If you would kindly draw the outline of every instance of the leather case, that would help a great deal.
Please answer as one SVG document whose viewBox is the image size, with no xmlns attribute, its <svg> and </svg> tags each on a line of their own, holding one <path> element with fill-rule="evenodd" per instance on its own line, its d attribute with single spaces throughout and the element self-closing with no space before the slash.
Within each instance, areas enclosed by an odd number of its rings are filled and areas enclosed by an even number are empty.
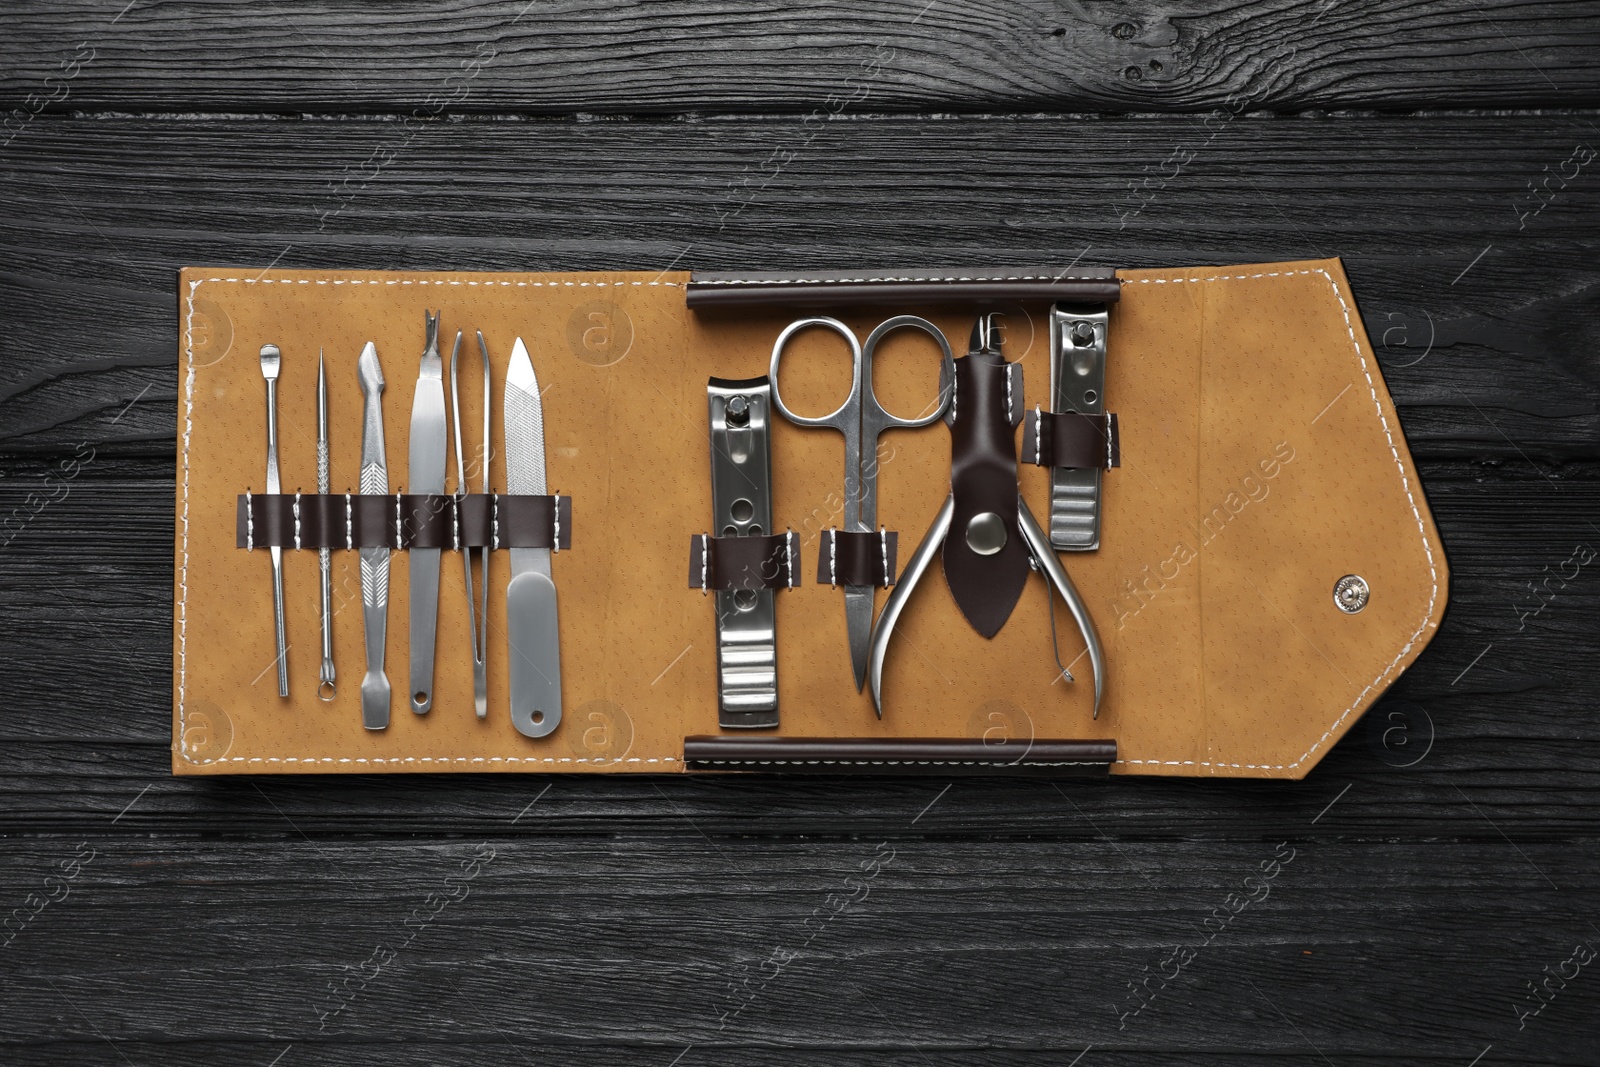
<svg viewBox="0 0 1600 1067">
<path fill-rule="evenodd" d="M 813 580 L 820 535 L 840 520 L 844 472 L 840 435 L 777 422 L 772 439 L 775 532 L 792 529 L 801 543 L 803 584 L 777 597 L 781 736 L 808 742 L 761 749 L 769 734 L 742 734 L 739 760 L 722 760 L 699 739 L 717 733 L 716 631 L 708 599 L 683 583 L 689 540 L 711 524 L 705 382 L 765 374 L 774 338 L 796 312 L 763 305 L 690 311 L 684 273 L 454 274 L 184 269 L 180 278 L 172 767 L 177 774 L 493 771 L 681 772 L 693 737 L 696 770 L 780 769 L 789 750 L 846 767 L 946 770 L 983 767 L 982 744 L 1010 753 L 1052 739 L 1031 768 L 1096 759 L 1115 773 L 1297 778 L 1305 774 L 1423 649 L 1444 613 L 1449 575 L 1442 547 L 1339 261 L 1121 272 L 1121 298 L 1111 311 L 1105 395 L 1120 424 L 1121 466 L 1104 477 L 1101 548 L 1059 556 L 1096 620 L 1110 668 L 1101 716 L 1092 719 L 1089 680 L 1058 681 L 1042 578 L 1030 572 L 1015 611 L 992 640 L 968 626 L 935 564 L 911 598 L 889 651 L 882 722 L 852 683 L 841 594 Z M 236 548 L 239 493 L 265 488 L 265 395 L 256 352 L 265 341 L 281 347 L 280 428 L 284 491 L 315 489 L 317 350 L 327 355 L 333 492 L 357 488 L 362 400 L 354 368 L 364 341 L 376 342 L 388 384 L 384 398 L 391 490 L 405 488 L 408 420 L 423 340 L 423 309 L 442 309 L 446 338 L 480 331 L 493 357 L 495 449 L 504 441 L 499 401 L 513 338 L 525 339 L 543 387 L 550 491 L 571 498 L 571 543 L 553 562 L 560 597 L 564 723 L 543 740 L 517 734 L 506 710 L 505 552 L 494 554 L 487 720 L 474 717 L 467 613 L 458 554 L 443 553 L 434 710 L 414 716 L 399 682 L 388 730 L 363 730 L 358 689 L 364 669 L 358 562 L 353 552 L 333 552 L 337 699 L 317 700 L 320 585 L 315 551 L 284 551 L 291 697 L 277 696 L 268 553 Z M 915 545 L 950 491 L 950 431 L 941 424 L 885 434 L 879 452 L 879 523 Z M 783 385 L 790 406 L 821 414 L 842 400 L 850 365 L 842 343 L 817 331 L 790 347 Z M 874 379 L 886 407 L 913 416 L 936 394 L 939 360 L 928 338 L 903 330 L 880 349 Z M 1007 307 L 1005 357 L 1023 364 L 1026 408 L 1048 407 L 1047 302 Z M 973 323 L 970 307 L 834 308 L 862 337 L 887 313 L 916 312 L 938 323 L 959 354 Z M 391 566 L 387 656 L 391 680 L 406 676 L 407 567 L 397 552 Z M 1335 606 L 1334 584 L 1352 573 L 1366 579 L 1371 601 L 1355 615 Z M 1020 466 L 1022 492 L 1036 516 L 1048 513 L 1048 469 Z M 470 428 L 482 417 L 478 377 L 463 370 L 462 416 Z M 1062 659 L 1070 666 L 1084 647 L 1057 600 Z M 921 761 L 907 739 L 939 740 L 937 759 Z M 497 452 L 493 488 L 506 490 Z"/>
</svg>

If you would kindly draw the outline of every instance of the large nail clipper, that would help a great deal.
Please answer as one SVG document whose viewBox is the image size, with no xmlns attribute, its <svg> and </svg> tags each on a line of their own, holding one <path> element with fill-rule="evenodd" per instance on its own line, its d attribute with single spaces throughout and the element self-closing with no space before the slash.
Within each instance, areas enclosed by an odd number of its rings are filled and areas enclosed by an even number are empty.
<svg viewBox="0 0 1600 1067">
<path fill-rule="evenodd" d="M 391 688 L 384 670 L 390 549 L 386 547 L 364 547 L 359 550 L 367 669 L 361 686 L 363 726 L 370 730 L 387 729 L 390 717 Z M 358 361 L 358 373 L 364 399 L 360 487 L 362 495 L 388 496 L 388 482 L 381 402 L 381 395 L 385 385 L 374 343 L 367 342 Z"/>
<path fill-rule="evenodd" d="M 336 678 L 333 654 L 330 550 L 326 546 L 319 548 L 319 566 L 321 585 L 321 621 L 322 659 L 318 695 L 323 702 L 332 701 L 336 695 Z M 317 393 L 318 438 L 317 443 L 317 478 L 318 494 L 326 496 L 330 490 L 327 390 L 323 352 L 319 350 Z"/>
<path fill-rule="evenodd" d="M 447 441 L 442 362 L 438 349 L 439 313 L 425 313 L 425 345 L 414 395 L 409 438 L 408 480 L 413 494 L 444 494 Z M 441 549 L 412 547 L 409 554 L 410 706 L 414 713 L 425 714 L 431 709 L 438 609 Z M 459 350 L 460 331 L 455 342 Z"/>
<path fill-rule="evenodd" d="M 1023 414 L 1022 367 L 1005 361 L 990 315 L 983 315 L 974 327 L 969 353 L 954 361 L 950 408 L 945 417 L 952 433 L 952 490 L 891 594 L 875 626 L 869 660 L 869 677 L 875 709 L 882 716 L 882 671 L 894 626 L 918 582 L 941 548 L 947 585 L 967 621 L 984 637 L 993 637 L 1010 617 L 1031 568 L 1041 569 L 1049 585 L 1063 597 L 1085 640 L 1094 684 L 1094 715 L 1098 715 L 1105 674 L 1102 650 L 1089 612 L 1019 492 L 1014 432 Z"/>
<path fill-rule="evenodd" d="M 711 378 L 707 386 L 714 537 L 759 537 L 773 534 L 770 445 L 773 389 L 768 377 L 737 380 Z M 715 593 L 717 638 L 719 725 L 723 728 L 770 728 L 779 725 L 777 678 L 775 590 L 769 588 L 718 589 Z"/>
<path fill-rule="evenodd" d="M 267 404 L 267 494 L 281 493 L 277 423 L 277 400 L 276 387 L 281 365 L 281 354 L 278 346 L 268 343 L 260 348 L 260 366 L 266 384 Z M 288 682 L 282 547 L 274 544 L 270 549 L 273 583 L 277 673 L 280 698 L 289 696 Z"/>
<path fill-rule="evenodd" d="M 489 570 L 490 548 L 481 548 L 481 608 L 475 599 L 472 566 L 473 548 L 462 547 L 466 595 L 469 613 L 469 633 L 472 649 L 475 711 L 478 719 L 487 718 L 487 690 L 486 667 L 488 628 Z M 490 361 L 483 335 L 480 330 L 476 336 L 482 359 L 483 407 L 481 462 L 482 493 L 490 494 L 490 427 L 491 381 Z M 462 440 L 459 388 L 457 375 L 460 339 L 458 332 L 450 363 L 451 397 L 458 480 L 457 491 L 458 501 L 468 493 L 467 475 Z"/>
</svg>

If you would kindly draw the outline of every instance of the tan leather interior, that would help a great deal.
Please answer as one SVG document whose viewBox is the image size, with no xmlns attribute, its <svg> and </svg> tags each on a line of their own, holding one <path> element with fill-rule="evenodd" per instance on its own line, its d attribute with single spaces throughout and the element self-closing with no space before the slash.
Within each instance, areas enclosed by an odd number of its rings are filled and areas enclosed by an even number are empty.
<svg viewBox="0 0 1600 1067">
<path fill-rule="evenodd" d="M 763 375 L 788 312 L 687 312 L 681 274 L 454 274 L 186 269 L 180 279 L 173 765 L 175 774 L 480 771 L 680 772 L 685 735 L 717 733 L 715 629 L 711 601 L 684 585 L 690 537 L 710 524 L 706 378 Z M 1106 474 L 1101 550 L 1060 556 L 1094 615 L 1109 660 L 1108 692 L 1095 721 L 1082 642 L 1062 605 L 1055 604 L 1062 656 L 1079 680 L 1057 680 L 1043 580 L 1034 574 L 1005 628 L 986 641 L 964 623 L 934 563 L 898 625 L 886 672 L 884 720 L 852 685 L 841 591 L 812 582 L 819 532 L 840 521 L 844 469 L 840 435 L 778 421 L 773 442 L 775 524 L 801 534 L 803 586 L 777 595 L 781 731 L 791 736 L 1115 738 L 1120 752 L 1113 773 L 1302 777 L 1427 644 L 1444 612 L 1448 566 L 1388 395 L 1338 260 L 1239 267 L 1129 272 L 1111 319 L 1106 399 L 1121 421 L 1122 467 Z M 315 491 L 316 369 L 319 347 L 328 360 L 333 492 L 356 489 L 363 405 L 354 367 L 364 341 L 376 342 L 387 383 L 384 401 L 391 492 L 406 486 L 407 429 L 427 309 L 442 309 L 441 348 L 464 330 L 461 407 L 469 428 L 482 416 L 473 330 L 483 331 L 494 363 L 494 442 L 501 447 L 500 397 L 513 338 L 524 338 L 543 389 L 551 490 L 573 497 L 573 546 L 553 560 L 561 613 L 564 723 L 540 741 L 515 733 L 506 710 L 505 552 L 492 560 L 489 718 L 476 720 L 460 554 L 443 553 L 434 711 L 420 718 L 406 704 L 407 569 L 397 553 L 391 564 L 387 662 L 395 693 L 390 728 L 368 733 L 359 722 L 363 652 L 358 568 L 353 552 L 333 553 L 337 699 L 318 701 L 319 584 L 316 552 L 285 552 L 291 697 L 277 697 L 269 557 L 234 547 L 236 494 L 265 486 L 265 392 L 256 352 L 265 341 L 281 347 L 280 420 L 284 490 Z M 881 440 L 879 523 L 899 532 L 904 561 L 949 491 L 949 433 L 941 423 Z M 782 383 L 790 407 L 820 415 L 844 398 L 850 361 L 839 339 L 813 330 L 792 345 Z M 936 396 L 938 357 L 925 335 L 900 330 L 879 351 L 876 389 L 889 410 L 912 416 Z M 1024 365 L 1027 405 L 1048 405 L 1046 305 L 1010 308 L 1005 353 Z M 958 355 L 966 349 L 970 312 L 906 307 L 940 324 Z M 1369 582 L 1371 602 L 1357 615 L 1336 608 L 1333 587 L 1347 573 Z M 1021 485 L 1035 515 L 1045 520 L 1049 471 L 1024 465 Z M 838 315 L 863 337 L 884 314 L 848 309 Z M 506 491 L 497 453 L 494 488 Z"/>
</svg>

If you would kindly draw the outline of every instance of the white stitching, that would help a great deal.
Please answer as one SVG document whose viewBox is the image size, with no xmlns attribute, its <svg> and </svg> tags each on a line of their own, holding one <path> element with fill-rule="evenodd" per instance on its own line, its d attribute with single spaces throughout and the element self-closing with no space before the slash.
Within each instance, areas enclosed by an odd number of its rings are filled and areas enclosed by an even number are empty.
<svg viewBox="0 0 1600 1067">
<path fill-rule="evenodd" d="M 353 513 L 352 494 L 347 492 L 345 495 L 346 505 L 346 522 L 347 550 L 353 550 Z"/>
<path fill-rule="evenodd" d="M 1106 470 L 1112 469 L 1113 455 L 1112 445 L 1114 430 L 1115 415 L 1108 414 L 1103 416 L 1106 445 Z"/>
<path fill-rule="evenodd" d="M 1036 281 L 1048 282 L 1059 281 L 1079 281 L 1120 282 L 1119 277 L 1104 275 L 1021 275 L 1009 276 L 1000 275 L 991 277 L 968 276 L 897 276 L 842 278 L 827 277 L 817 278 L 782 276 L 767 278 L 701 279 L 690 278 L 693 286 L 746 286 L 779 284 L 792 285 L 872 284 L 881 283 L 1013 282 Z"/>
<path fill-rule="evenodd" d="M 880 535 L 883 565 L 884 569 L 884 587 L 888 588 L 893 584 L 891 572 L 886 528 L 880 526 Z"/>
<path fill-rule="evenodd" d="M 1016 424 L 1012 421 L 1013 415 L 1013 376 L 1012 372 L 1013 364 L 1006 364 L 1006 390 L 1007 422 L 1013 426 Z"/>
<path fill-rule="evenodd" d="M 553 497 L 554 537 L 552 549 L 557 554 L 560 550 L 560 535 L 561 531 L 560 516 L 560 496 L 558 494 Z"/>
<path fill-rule="evenodd" d="M 1108 767 L 1109 761 L 1029 761 L 1020 763 L 973 760 L 877 760 L 854 758 L 798 760 L 794 759 L 748 759 L 742 760 L 697 758 L 683 762 L 695 765 L 813 765 L 912 766 L 982 766 L 1003 769 L 1014 766 L 1027 767 L 1085 766 Z"/>
<path fill-rule="evenodd" d="M 1035 439 L 1035 465 L 1042 466 L 1042 409 L 1036 404 L 1035 413 L 1036 418 Z"/>
<path fill-rule="evenodd" d="M 492 530 L 491 547 L 496 550 L 500 547 L 498 543 L 498 494 L 491 494 Z"/>
<path fill-rule="evenodd" d="M 1154 278 L 1136 279 L 1143 284 L 1159 284 L 1229 280 L 1251 280 L 1266 277 L 1286 277 L 1319 274 L 1327 281 L 1341 307 L 1350 340 L 1364 372 L 1372 399 L 1401 477 L 1402 484 L 1419 530 L 1428 562 L 1432 584 L 1428 608 L 1421 622 L 1401 650 L 1340 716 L 1302 756 L 1287 765 L 1215 763 L 1209 761 L 1131 760 L 1118 759 L 1118 763 L 1170 766 L 1196 766 L 1280 770 L 1297 768 L 1326 743 L 1329 737 L 1410 651 L 1429 624 L 1438 595 L 1438 575 L 1425 525 L 1417 505 L 1391 430 L 1373 381 L 1370 368 L 1353 327 L 1348 303 L 1327 270 L 1316 268 L 1296 271 L 1265 272 L 1249 275 L 1220 275 L 1174 279 Z"/>
<path fill-rule="evenodd" d="M 247 543 L 247 551 L 253 551 L 253 516 L 251 504 L 252 498 L 251 492 L 247 489 L 246 495 Z"/>
<path fill-rule="evenodd" d="M 460 551 L 460 518 L 459 513 L 460 491 L 458 486 L 458 494 L 452 497 L 452 529 L 454 550 Z"/>
<path fill-rule="evenodd" d="M 339 279 L 333 284 L 367 285 L 416 285 L 483 286 L 555 288 L 583 286 L 604 287 L 661 287 L 684 288 L 684 283 L 664 281 L 566 282 L 510 281 L 467 281 L 444 279 L 437 280 L 427 279 L 414 280 L 408 279 L 387 280 L 377 279 Z M 192 288 L 206 282 L 221 283 L 311 285 L 312 279 L 223 277 L 211 277 L 190 282 Z M 329 284 L 324 280 L 316 280 L 318 284 Z M 1088 280 L 1113 280 L 1109 279 L 1083 279 Z"/>
<path fill-rule="evenodd" d="M 829 558 L 830 588 L 837 588 L 836 561 L 837 528 L 827 531 L 829 546 Z"/>
<path fill-rule="evenodd" d="M 401 493 L 396 491 L 395 498 L 396 505 L 395 512 L 396 516 L 395 547 L 396 550 L 402 550 L 402 535 L 403 521 L 401 515 Z"/>
<path fill-rule="evenodd" d="M 301 530 L 300 507 L 301 493 L 297 490 L 294 499 L 292 509 L 294 525 L 294 534 L 295 548 L 298 552 L 301 548 Z"/>
<path fill-rule="evenodd" d="M 786 566 L 789 581 L 788 585 L 791 589 L 796 587 L 795 562 L 795 547 L 798 537 L 791 531 L 786 532 L 785 543 L 787 551 Z"/>
<path fill-rule="evenodd" d="M 710 540 L 709 533 L 699 535 L 702 561 L 701 574 L 701 586 L 703 597 L 709 594 L 709 568 Z"/>
</svg>

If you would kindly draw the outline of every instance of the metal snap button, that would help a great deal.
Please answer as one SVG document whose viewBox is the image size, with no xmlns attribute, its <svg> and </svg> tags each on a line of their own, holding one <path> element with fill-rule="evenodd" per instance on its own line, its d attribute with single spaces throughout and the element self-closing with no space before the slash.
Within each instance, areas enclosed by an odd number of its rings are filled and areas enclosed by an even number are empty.
<svg viewBox="0 0 1600 1067">
<path fill-rule="evenodd" d="M 966 542 L 971 550 L 980 555 L 988 556 L 1000 552 L 1008 539 L 1003 519 L 998 513 L 986 512 L 974 516 L 968 523 L 965 533 Z"/>
<path fill-rule="evenodd" d="M 1368 603 L 1370 592 L 1369 586 L 1365 579 L 1358 575 L 1351 574 L 1340 578 L 1334 588 L 1334 602 L 1339 609 L 1348 614 L 1360 612 Z"/>
</svg>

